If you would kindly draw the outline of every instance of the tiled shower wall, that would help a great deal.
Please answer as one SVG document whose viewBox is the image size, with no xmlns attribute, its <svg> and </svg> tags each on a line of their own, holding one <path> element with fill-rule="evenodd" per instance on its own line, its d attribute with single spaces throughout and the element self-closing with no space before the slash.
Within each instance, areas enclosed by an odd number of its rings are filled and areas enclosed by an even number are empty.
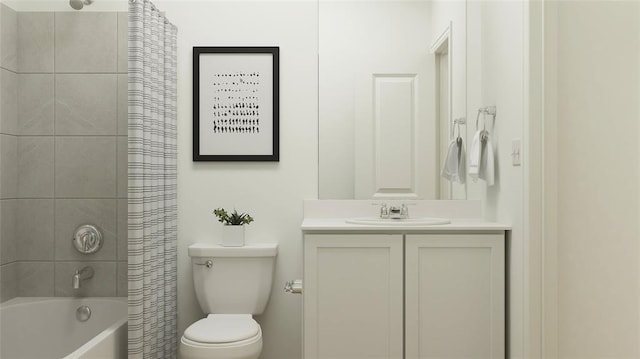
<svg viewBox="0 0 640 359">
<path fill-rule="evenodd" d="M 1 4 L 2 20 L 0 25 L 2 81 L 0 129 L 1 152 L 0 205 L 1 218 L 0 259 L 1 301 L 17 296 L 127 296 L 127 65 L 127 14 L 111 12 L 15 12 Z M 71 240 L 75 228 L 84 223 L 94 224 L 102 229 L 105 241 L 100 251 L 90 255 L 79 254 L 73 247 Z M 81 290 L 72 290 L 71 279 L 74 271 L 88 265 L 93 266 L 95 277 L 82 283 Z"/>
</svg>

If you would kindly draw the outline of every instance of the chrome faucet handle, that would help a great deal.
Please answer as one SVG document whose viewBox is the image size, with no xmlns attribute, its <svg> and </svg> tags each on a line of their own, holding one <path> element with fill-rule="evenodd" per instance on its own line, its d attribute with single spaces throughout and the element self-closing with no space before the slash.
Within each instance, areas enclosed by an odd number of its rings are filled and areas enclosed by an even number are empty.
<svg viewBox="0 0 640 359">
<path fill-rule="evenodd" d="M 371 203 L 371 205 L 376 206 L 380 206 L 380 218 L 389 218 L 390 213 L 386 203 L 382 203 L 374 202 L 375 203 Z"/>
<path fill-rule="evenodd" d="M 380 218 L 388 218 L 389 216 L 389 210 L 386 203 L 384 203 L 381 205 L 380 212 Z"/>
<path fill-rule="evenodd" d="M 406 204 L 402 204 L 401 207 L 400 215 L 404 217 L 404 218 L 408 218 L 409 216 L 409 212 L 408 208 Z"/>
</svg>

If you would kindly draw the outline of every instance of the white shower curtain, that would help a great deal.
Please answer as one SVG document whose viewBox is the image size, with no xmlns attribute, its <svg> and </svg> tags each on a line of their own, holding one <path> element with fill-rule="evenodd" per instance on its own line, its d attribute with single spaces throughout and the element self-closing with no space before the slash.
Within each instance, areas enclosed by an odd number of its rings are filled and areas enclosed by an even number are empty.
<svg viewBox="0 0 640 359">
<path fill-rule="evenodd" d="M 176 71 L 177 28 L 148 0 L 129 0 L 128 85 L 129 130 L 128 135 L 128 242 L 129 358 L 177 358 L 177 315 L 176 292 L 177 270 L 177 186 Z"/>
</svg>

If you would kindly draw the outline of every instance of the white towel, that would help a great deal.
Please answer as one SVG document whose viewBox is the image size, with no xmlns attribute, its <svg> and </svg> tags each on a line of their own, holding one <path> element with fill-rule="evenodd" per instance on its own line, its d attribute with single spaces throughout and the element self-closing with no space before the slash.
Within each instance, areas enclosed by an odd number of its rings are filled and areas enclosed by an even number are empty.
<svg viewBox="0 0 640 359">
<path fill-rule="evenodd" d="M 475 182 L 479 178 L 485 180 L 488 186 L 492 186 L 494 183 L 495 168 L 494 170 L 494 155 L 491 141 L 488 131 L 486 134 L 486 139 L 483 144 L 481 137 L 482 130 L 478 130 L 474 135 L 469 155 L 469 175 Z"/>
<path fill-rule="evenodd" d="M 455 138 L 449 142 L 447 154 L 441 173 L 442 177 L 452 182 L 458 182 L 461 184 L 465 184 L 466 174 L 466 152 L 462 140 L 459 147 Z"/>
<path fill-rule="evenodd" d="M 479 175 L 479 178 L 485 180 L 488 186 L 492 186 L 494 183 L 494 176 L 495 172 L 494 165 L 494 156 L 493 149 L 490 137 L 487 132 L 485 143 L 481 146 L 483 147 L 482 153 L 482 157 Z"/>
<path fill-rule="evenodd" d="M 480 169 L 482 152 L 482 148 L 480 138 L 480 129 L 474 135 L 470 149 L 469 156 L 469 169 L 468 173 L 470 177 L 474 180 L 474 182 L 478 180 Z"/>
</svg>

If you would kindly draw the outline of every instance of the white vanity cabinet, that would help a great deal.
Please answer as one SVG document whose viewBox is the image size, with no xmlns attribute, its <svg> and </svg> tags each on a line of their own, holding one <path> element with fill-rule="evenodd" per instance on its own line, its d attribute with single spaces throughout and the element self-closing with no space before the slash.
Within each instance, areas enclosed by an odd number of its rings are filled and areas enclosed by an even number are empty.
<svg viewBox="0 0 640 359">
<path fill-rule="evenodd" d="M 305 234 L 303 294 L 304 302 L 304 359 L 358 359 L 403 358 L 403 239 L 401 234 L 386 235 L 382 234 Z"/>
<path fill-rule="evenodd" d="M 471 233 L 413 232 L 404 233 L 306 233 L 304 237 L 304 359 L 366 359 L 389 358 L 397 359 L 440 358 L 505 358 L 505 271 L 504 232 Z"/>
<path fill-rule="evenodd" d="M 504 234 L 411 234 L 405 236 L 405 358 L 505 358 L 505 240 Z"/>
</svg>

